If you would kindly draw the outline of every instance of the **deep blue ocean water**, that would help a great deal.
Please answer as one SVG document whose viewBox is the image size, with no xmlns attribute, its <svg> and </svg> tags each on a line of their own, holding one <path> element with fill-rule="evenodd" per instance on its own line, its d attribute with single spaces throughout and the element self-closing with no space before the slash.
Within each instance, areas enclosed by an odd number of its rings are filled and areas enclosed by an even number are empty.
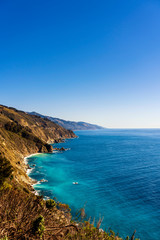
<svg viewBox="0 0 160 240">
<path fill-rule="evenodd" d="M 136 228 L 136 236 L 143 240 L 159 240 L 160 236 L 160 130 L 100 130 L 98 131 L 75 131 L 79 138 L 67 140 L 63 143 L 57 144 L 56 147 L 63 147 L 71 149 L 62 153 L 44 154 L 35 155 L 29 158 L 29 165 L 37 164 L 29 176 L 37 180 L 46 179 L 49 181 L 40 184 L 36 184 L 34 188 L 39 191 L 45 196 L 56 198 L 60 201 L 69 204 L 74 215 L 76 211 L 85 206 L 86 212 L 88 217 L 95 217 L 97 221 L 99 217 L 105 216 L 101 227 L 105 229 L 109 228 L 119 233 L 122 238 L 132 234 Z M 79 185 L 72 185 L 74 181 L 79 182 Z"/>
</svg>

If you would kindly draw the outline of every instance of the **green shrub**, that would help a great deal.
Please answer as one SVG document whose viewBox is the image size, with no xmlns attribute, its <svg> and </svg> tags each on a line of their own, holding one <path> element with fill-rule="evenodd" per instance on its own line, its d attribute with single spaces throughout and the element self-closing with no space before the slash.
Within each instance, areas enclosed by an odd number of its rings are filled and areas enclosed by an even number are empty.
<svg viewBox="0 0 160 240">
<path fill-rule="evenodd" d="M 36 234 L 40 236 L 41 237 L 42 237 L 45 229 L 44 224 L 44 217 L 41 215 L 36 219 L 35 220 L 33 223 L 33 230 L 34 234 Z"/>
<path fill-rule="evenodd" d="M 46 200 L 46 207 L 49 209 L 51 209 L 55 207 L 56 206 L 56 202 L 52 199 L 48 199 L 50 200 Z"/>
<path fill-rule="evenodd" d="M 7 178 L 9 178 L 11 175 L 13 170 L 11 165 L 9 161 L 0 154 L 0 185 L 4 185 L 3 184 Z"/>
<path fill-rule="evenodd" d="M 12 132 L 17 133 L 21 132 L 21 131 L 23 127 L 19 124 L 15 122 L 9 122 L 5 124 L 5 129 Z"/>
<path fill-rule="evenodd" d="M 68 204 L 59 203 L 58 206 L 58 208 L 62 210 L 63 211 L 65 211 L 70 212 L 71 210 Z"/>
<path fill-rule="evenodd" d="M 8 240 L 8 237 L 3 237 L 5 238 L 1 238 L 0 240 Z"/>
</svg>

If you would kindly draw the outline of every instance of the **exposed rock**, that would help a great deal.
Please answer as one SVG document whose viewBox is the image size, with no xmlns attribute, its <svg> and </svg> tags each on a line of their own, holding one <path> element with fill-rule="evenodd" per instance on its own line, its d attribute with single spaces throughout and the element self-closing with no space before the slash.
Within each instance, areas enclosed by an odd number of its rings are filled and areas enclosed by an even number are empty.
<svg viewBox="0 0 160 240">
<path fill-rule="evenodd" d="M 63 147 L 59 148 L 53 148 L 53 151 L 65 151 L 68 150 Z"/>
<path fill-rule="evenodd" d="M 61 151 L 65 151 L 66 149 L 63 147 L 62 146 L 59 150 Z"/>
<path fill-rule="evenodd" d="M 30 164 L 27 164 L 27 169 L 31 169 L 32 168 L 28 165 Z"/>
<path fill-rule="evenodd" d="M 40 182 L 48 182 L 48 180 L 42 179 L 41 178 Z"/>
</svg>

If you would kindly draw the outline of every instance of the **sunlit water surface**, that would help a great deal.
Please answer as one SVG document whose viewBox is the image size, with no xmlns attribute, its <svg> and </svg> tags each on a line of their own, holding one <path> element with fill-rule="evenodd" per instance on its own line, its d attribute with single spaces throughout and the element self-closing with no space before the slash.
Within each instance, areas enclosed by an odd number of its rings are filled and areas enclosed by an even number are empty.
<svg viewBox="0 0 160 240">
<path fill-rule="evenodd" d="M 105 216 L 101 227 L 105 229 L 110 228 L 119 233 L 123 238 L 127 235 L 131 235 L 136 228 L 137 231 L 136 236 L 143 240 L 159 240 L 160 234 L 160 130 L 103 130 L 99 131 L 79 131 L 75 132 L 80 138 L 67 140 L 63 143 L 57 144 L 56 147 L 63 147 L 71 149 L 62 153 L 59 152 L 51 154 L 41 154 L 33 156 L 29 158 L 29 163 L 31 167 L 35 164 L 34 168 L 30 174 L 31 177 L 37 180 L 45 179 L 49 181 L 34 186 L 36 190 L 40 191 L 43 195 L 52 198 L 56 197 L 60 201 L 69 204 L 74 215 L 76 211 L 85 205 L 87 216 L 98 220 L 100 216 Z M 71 184 L 76 181 L 78 185 Z"/>
</svg>

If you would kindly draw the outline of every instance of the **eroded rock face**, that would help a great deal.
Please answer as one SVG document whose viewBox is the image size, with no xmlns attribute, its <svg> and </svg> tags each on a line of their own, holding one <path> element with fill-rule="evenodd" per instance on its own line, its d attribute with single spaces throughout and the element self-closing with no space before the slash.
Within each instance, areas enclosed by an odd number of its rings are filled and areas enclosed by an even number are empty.
<svg viewBox="0 0 160 240">
<path fill-rule="evenodd" d="M 65 139 L 61 138 L 57 139 L 56 140 L 55 138 L 54 143 L 60 143 L 65 141 Z"/>
<path fill-rule="evenodd" d="M 68 150 L 63 147 L 60 148 L 53 148 L 54 151 L 63 151 L 61 152 Z"/>
<path fill-rule="evenodd" d="M 52 146 L 48 144 L 44 144 L 43 146 L 43 143 L 40 147 L 38 152 L 41 153 L 52 153 L 53 151 L 53 147 Z"/>
</svg>

